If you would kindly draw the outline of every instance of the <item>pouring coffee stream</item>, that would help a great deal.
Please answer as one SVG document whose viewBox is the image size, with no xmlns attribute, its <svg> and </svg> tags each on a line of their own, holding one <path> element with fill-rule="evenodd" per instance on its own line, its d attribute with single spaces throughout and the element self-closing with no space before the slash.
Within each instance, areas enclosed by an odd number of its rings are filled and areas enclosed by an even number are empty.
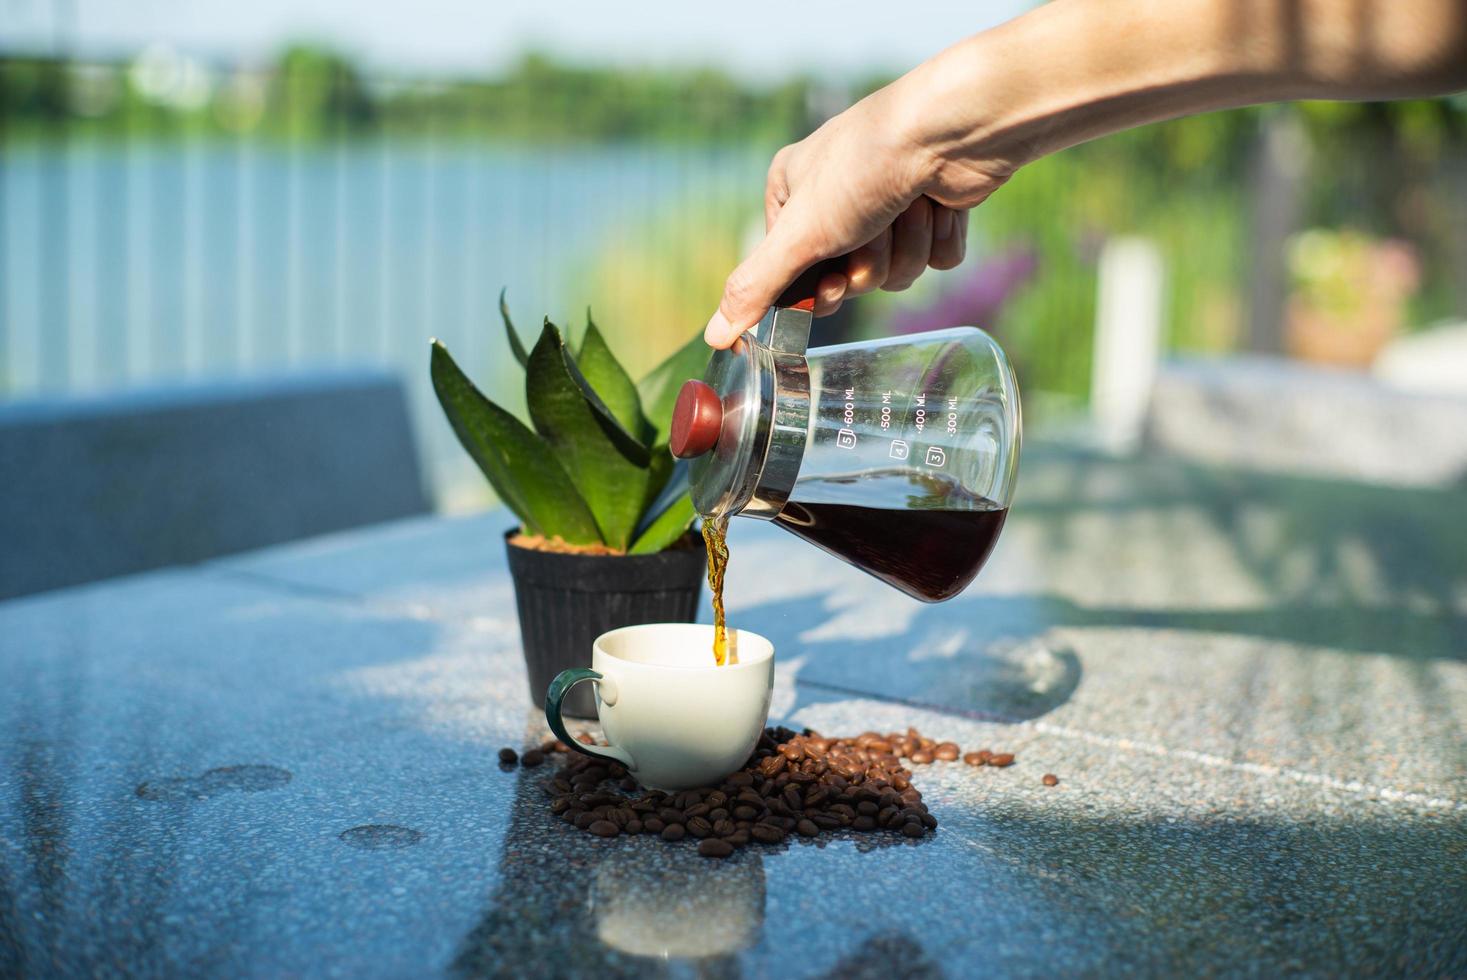
<svg viewBox="0 0 1467 980">
<path fill-rule="evenodd" d="M 970 327 L 807 349 L 815 292 L 822 276 L 843 266 L 822 263 L 803 274 L 749 333 L 711 358 L 703 378 L 685 381 L 675 405 L 669 437 L 673 455 L 690 461 L 689 482 L 694 506 L 704 519 L 717 626 L 722 622 L 721 581 L 726 549 L 714 554 L 730 516 L 766 519 L 919 600 L 936 603 L 959 594 L 983 567 L 1003 527 L 1016 478 L 1021 436 L 1021 415 L 1017 383 L 1002 349 L 985 331 Z"/>
</svg>

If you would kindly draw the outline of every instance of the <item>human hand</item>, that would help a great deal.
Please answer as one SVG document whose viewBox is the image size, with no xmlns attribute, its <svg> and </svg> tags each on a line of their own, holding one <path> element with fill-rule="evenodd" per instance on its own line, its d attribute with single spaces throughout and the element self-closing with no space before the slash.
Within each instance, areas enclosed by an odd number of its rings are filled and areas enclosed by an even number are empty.
<svg viewBox="0 0 1467 980">
<path fill-rule="evenodd" d="M 967 212 L 1006 180 L 1016 166 L 1005 160 L 976 160 L 969 151 L 958 164 L 945 153 L 940 114 L 932 110 L 932 100 L 940 96 L 940 71 L 927 65 L 870 96 L 830 120 L 805 139 L 777 152 L 769 169 L 765 194 L 766 238 L 727 279 L 720 306 L 704 330 L 708 344 L 724 349 L 756 322 L 796 276 L 820 260 L 846 255 L 843 272 L 826 272 L 817 287 L 815 315 L 834 313 L 844 299 L 880 289 L 906 290 L 927 268 L 950 269 L 960 264 L 966 252 Z"/>
</svg>

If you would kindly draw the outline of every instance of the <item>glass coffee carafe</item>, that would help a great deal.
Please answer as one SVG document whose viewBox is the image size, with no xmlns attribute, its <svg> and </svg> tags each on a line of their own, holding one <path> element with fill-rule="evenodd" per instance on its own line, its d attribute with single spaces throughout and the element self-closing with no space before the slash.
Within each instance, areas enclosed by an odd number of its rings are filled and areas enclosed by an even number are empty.
<svg viewBox="0 0 1467 980">
<path fill-rule="evenodd" d="M 766 519 L 918 599 L 935 603 L 960 593 L 983 566 L 1003 526 L 1015 482 L 1021 439 L 1020 403 L 1014 375 L 1002 350 L 986 332 L 967 327 L 806 350 L 813 306 L 813 282 L 806 276 L 806 296 L 788 294 L 729 350 L 714 353 L 703 379 L 683 384 L 670 430 L 672 453 L 691 462 L 690 483 L 694 506 L 705 517 L 737 515 Z"/>
</svg>

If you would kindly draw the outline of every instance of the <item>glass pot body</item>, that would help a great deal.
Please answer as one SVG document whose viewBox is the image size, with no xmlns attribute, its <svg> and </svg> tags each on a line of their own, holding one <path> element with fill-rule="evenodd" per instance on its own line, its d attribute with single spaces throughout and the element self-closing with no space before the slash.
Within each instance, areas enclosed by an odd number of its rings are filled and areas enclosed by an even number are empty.
<svg viewBox="0 0 1467 980">
<path fill-rule="evenodd" d="M 923 601 L 939 601 L 958 594 L 982 568 L 1001 531 L 1014 488 L 1021 440 L 1021 413 L 1016 381 L 1004 353 L 988 334 L 972 327 L 814 349 L 808 352 L 810 406 L 805 448 L 795 483 L 775 523 Z"/>
<path fill-rule="evenodd" d="M 686 383 L 674 414 L 671 442 L 675 453 L 689 460 L 693 503 L 704 516 L 739 514 L 767 519 L 916 598 L 936 602 L 958 594 L 982 567 L 1003 526 L 1017 474 L 1021 426 L 1019 397 L 1013 373 L 1000 347 L 984 331 L 969 327 L 805 350 L 796 330 L 793 342 L 780 343 L 776 322 L 773 343 L 750 333 L 712 358 L 704 380 Z"/>
</svg>

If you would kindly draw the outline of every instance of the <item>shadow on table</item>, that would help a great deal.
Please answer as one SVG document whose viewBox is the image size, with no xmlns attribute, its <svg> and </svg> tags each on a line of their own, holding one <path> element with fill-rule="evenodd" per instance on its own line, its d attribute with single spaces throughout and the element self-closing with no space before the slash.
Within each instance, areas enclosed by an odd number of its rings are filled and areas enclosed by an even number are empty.
<svg viewBox="0 0 1467 980">
<path fill-rule="evenodd" d="M 946 814 L 936 837 L 913 845 L 910 860 L 922 883 L 900 885 L 907 900 L 892 904 L 893 886 L 863 875 L 860 855 L 832 854 L 830 871 L 811 878 L 808 863 L 796 861 L 776 880 L 785 849 L 748 848 L 723 863 L 700 858 L 689 844 L 669 845 L 647 837 L 596 839 L 549 817 L 536 772 L 520 774 L 496 890 L 479 924 L 462 941 L 450 967 L 454 976 L 572 977 L 737 976 L 767 973 L 771 960 L 790 976 L 817 970 L 790 937 L 810 936 L 816 949 L 836 945 L 847 951 L 822 977 L 957 976 L 981 967 L 1016 972 L 1288 973 L 1378 972 L 1413 975 L 1461 975 L 1467 968 L 1467 876 L 1459 859 L 1467 845 L 1467 819 L 1456 813 L 1421 813 L 1374 804 L 1346 817 L 1320 815 L 1305 822 L 1250 814 L 1250 801 L 1237 800 L 1230 811 L 1145 821 L 1127 814 L 1077 810 L 1063 794 L 1084 792 L 1080 773 L 1038 806 L 998 796 Z M 821 909 L 817 921 L 765 923 L 766 895 L 778 888 L 781 907 Z"/>
<path fill-rule="evenodd" d="M 1467 820 L 1460 814 L 1383 812 L 1386 804 L 1364 804 L 1350 817 L 1317 815 L 1301 821 L 1251 815 L 1241 801 L 1236 812 L 1158 821 L 1074 809 L 1006 807 L 958 827 L 1018 874 L 1019 896 L 997 889 L 976 893 L 968 918 L 986 922 L 1012 943 L 1035 939 L 1086 948 L 1087 972 L 1130 970 L 1161 975 L 1246 974 L 1461 976 L 1467 969 L 1467 873 L 1459 856 L 1467 849 Z M 1016 921 L 1005 908 L 1044 912 L 1043 922 Z"/>
<path fill-rule="evenodd" d="M 816 599 L 782 600 L 739 610 L 737 621 L 767 635 L 774 642 L 782 663 L 797 662 L 798 709 L 827 701 L 863 697 L 902 702 L 1001 721 L 1039 718 L 1067 702 L 1081 683 L 1084 670 L 1079 654 L 1059 629 L 1112 628 L 1179 631 L 1254 638 L 1363 654 L 1383 654 L 1411 661 L 1422 676 L 1418 685 L 1423 700 L 1442 713 L 1452 710 L 1428 675 L 1432 660 L 1467 662 L 1467 617 L 1402 608 L 1296 604 L 1238 609 L 1171 609 L 1087 606 L 1053 594 L 976 596 L 916 610 L 896 635 L 884 635 L 880 622 L 871 623 L 872 636 L 859 636 L 859 626 L 828 636 L 832 611 Z"/>
<path fill-rule="evenodd" d="M 1009 521 L 1037 523 L 1046 552 L 1058 555 L 1074 553 L 1079 546 L 1075 523 L 1102 515 L 1114 521 L 1119 536 L 1131 532 L 1130 518 L 1190 508 L 1200 510 L 1232 544 L 1237 561 L 1273 594 L 1283 595 L 1304 608 L 1329 606 L 1366 590 L 1381 593 L 1368 598 L 1389 616 L 1412 617 L 1389 600 L 1403 595 L 1441 610 L 1459 607 L 1461 591 L 1467 584 L 1467 550 L 1460 529 L 1467 489 L 1398 487 L 1183 463 L 1162 456 L 1115 459 L 1072 453 L 1041 453 L 1034 469 L 1035 486 L 1021 485 Z M 1092 536 L 1085 539 L 1089 547 L 1099 547 Z M 1365 586 L 1362 577 L 1376 580 Z"/>
</svg>

